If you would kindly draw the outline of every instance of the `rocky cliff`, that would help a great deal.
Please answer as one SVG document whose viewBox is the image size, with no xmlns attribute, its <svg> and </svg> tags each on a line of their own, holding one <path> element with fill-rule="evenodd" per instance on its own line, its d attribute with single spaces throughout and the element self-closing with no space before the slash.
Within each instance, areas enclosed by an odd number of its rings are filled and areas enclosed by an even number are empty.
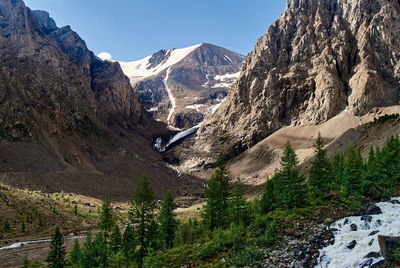
<svg viewBox="0 0 400 268">
<path fill-rule="evenodd" d="M 120 62 L 122 69 L 130 79 L 140 102 L 144 105 L 145 109 L 152 113 L 157 119 L 183 129 L 191 127 L 199 123 L 212 112 L 214 107 L 226 97 L 232 84 L 239 74 L 244 57 L 221 47 L 209 44 L 201 44 L 195 46 L 179 49 L 160 50 L 152 55 L 141 60 L 133 62 Z"/>
<path fill-rule="evenodd" d="M 166 125 L 156 121 L 142 107 L 134 93 L 129 81 L 122 71 L 118 63 L 103 61 L 95 56 L 87 47 L 84 41 L 68 26 L 59 28 L 47 12 L 39 11 L 32 12 L 21 0 L 1 0 L 0 5 L 0 162 L 0 175 L 3 182 L 18 186 L 36 188 L 47 191 L 68 191 L 98 196 L 108 193 L 117 198 L 130 198 L 135 184 L 145 172 L 156 185 L 156 191 L 160 196 L 170 187 L 179 188 L 175 172 L 163 167 L 161 156 L 152 151 L 151 144 L 154 137 L 167 133 Z"/>
<path fill-rule="evenodd" d="M 259 39 L 253 51 L 246 58 L 239 78 L 232 88 L 226 100 L 210 119 L 202 125 L 195 140 L 190 141 L 191 152 L 198 151 L 195 162 L 199 162 L 200 155 L 207 155 L 207 162 L 213 162 L 218 152 L 222 152 L 230 157 L 241 153 L 283 126 L 290 125 L 318 124 L 326 121 L 346 109 L 356 115 L 363 115 L 373 107 L 395 105 L 399 103 L 400 84 L 400 46 L 398 41 L 400 37 L 400 1 L 386 0 L 373 1 L 365 0 L 288 0 L 286 10 L 277 21 L 270 26 L 265 35 Z M 181 158 L 187 158 L 184 152 Z"/>
</svg>

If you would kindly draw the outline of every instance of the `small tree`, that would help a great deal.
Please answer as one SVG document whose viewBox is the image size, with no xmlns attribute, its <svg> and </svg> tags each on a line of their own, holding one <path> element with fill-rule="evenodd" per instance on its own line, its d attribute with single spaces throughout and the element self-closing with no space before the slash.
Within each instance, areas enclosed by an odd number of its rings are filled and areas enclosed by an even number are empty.
<svg viewBox="0 0 400 268">
<path fill-rule="evenodd" d="M 283 152 L 283 155 L 281 159 L 281 166 L 279 170 L 275 174 L 276 185 L 277 191 L 276 189 L 275 193 L 279 193 L 279 197 L 276 198 L 283 207 L 290 209 L 304 205 L 305 201 L 304 192 L 302 184 L 304 181 L 304 177 L 300 173 L 300 169 L 298 166 L 298 160 L 295 152 L 292 148 L 290 142 L 288 142 Z"/>
<path fill-rule="evenodd" d="M 248 205 L 245 198 L 244 197 L 244 188 L 239 178 L 235 183 L 230 201 L 229 207 L 230 221 L 236 223 L 236 224 L 245 223 L 247 216 L 248 209 Z"/>
<path fill-rule="evenodd" d="M 267 177 L 267 181 L 265 185 L 264 190 L 262 197 L 260 201 L 260 206 L 262 213 L 266 214 L 274 210 L 276 205 L 275 193 L 274 184 L 275 180 L 273 179 L 268 179 Z"/>
<path fill-rule="evenodd" d="M 345 182 L 346 190 L 348 194 L 361 194 L 362 184 L 362 178 L 363 162 L 360 151 L 354 149 L 354 145 L 352 144 L 351 143 L 349 150 L 346 160 L 345 173 Z"/>
<path fill-rule="evenodd" d="M 90 232 L 88 232 L 86 236 L 86 239 L 83 245 L 83 247 L 81 251 L 82 253 L 81 255 L 80 266 L 84 268 L 90 268 L 94 267 L 96 263 L 95 260 L 95 255 L 93 249 L 92 233 Z"/>
<path fill-rule="evenodd" d="M 121 248 L 122 240 L 121 234 L 119 228 L 117 224 L 115 224 L 112 232 L 110 236 L 110 241 L 109 246 L 112 252 L 115 253 Z"/>
<path fill-rule="evenodd" d="M 129 262 L 133 261 L 135 251 L 137 244 L 135 239 L 135 235 L 133 229 L 130 225 L 128 225 L 125 230 L 123 235 L 122 242 L 122 249 L 124 256 Z"/>
<path fill-rule="evenodd" d="M 317 198 L 321 197 L 329 192 L 329 185 L 332 181 L 331 176 L 332 172 L 331 171 L 331 165 L 328 159 L 326 154 L 326 150 L 324 149 L 325 145 L 320 133 L 319 133 L 314 145 L 315 158 L 310 169 L 309 179 L 309 183 L 312 197 Z"/>
<path fill-rule="evenodd" d="M 217 163 L 217 168 L 210 178 L 207 189 L 205 190 L 206 204 L 204 208 L 203 215 L 203 219 L 207 227 L 211 230 L 217 227 L 223 227 L 227 225 L 229 217 L 229 196 L 230 198 L 229 185 L 231 179 L 226 168 L 223 156 L 220 153 Z"/>
<path fill-rule="evenodd" d="M 154 197 L 154 192 L 147 177 L 143 176 L 141 181 L 138 184 L 135 190 L 133 200 L 131 207 L 131 212 L 130 216 L 131 222 L 135 227 L 134 232 L 138 246 L 138 257 L 137 259 L 139 267 L 141 267 L 143 263 L 143 259 L 146 255 L 148 247 L 152 241 L 155 230 L 155 213 L 156 203 Z"/>
<path fill-rule="evenodd" d="M 10 229 L 9 220 L 9 219 L 7 218 L 4 224 L 3 229 L 6 234 Z"/>
<path fill-rule="evenodd" d="M 167 248 L 171 248 L 172 247 L 175 234 L 177 227 L 177 221 L 175 220 L 175 216 L 174 209 L 176 208 L 171 191 L 168 190 L 164 199 L 160 212 L 158 219 L 159 225 L 159 237 L 162 245 Z"/>
<path fill-rule="evenodd" d="M 82 255 L 81 249 L 79 244 L 78 240 L 75 240 L 71 252 L 69 253 L 69 257 L 68 261 L 69 265 L 71 265 L 75 267 L 78 267 L 80 264 L 81 259 Z"/>
<path fill-rule="evenodd" d="M 78 213 L 78 211 L 77 204 L 74 204 L 73 208 L 73 212 L 76 216 Z"/>
<path fill-rule="evenodd" d="M 65 249 L 63 243 L 64 243 L 62 235 L 58 226 L 57 226 L 52 237 L 50 246 L 50 250 L 49 254 L 45 260 L 49 263 L 49 267 L 54 268 L 60 268 L 64 267 L 65 263 L 65 254 L 66 256 Z"/>
</svg>

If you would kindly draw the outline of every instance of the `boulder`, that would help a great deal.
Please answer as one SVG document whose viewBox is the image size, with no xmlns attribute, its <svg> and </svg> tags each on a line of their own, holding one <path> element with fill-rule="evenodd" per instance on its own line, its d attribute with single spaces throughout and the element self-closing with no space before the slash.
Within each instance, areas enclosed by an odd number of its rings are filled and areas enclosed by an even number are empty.
<svg viewBox="0 0 400 268">
<path fill-rule="evenodd" d="M 370 222 L 372 221 L 372 216 L 367 216 L 369 215 L 365 216 L 361 216 L 361 220 L 363 221 Z"/>
<path fill-rule="evenodd" d="M 353 223 L 353 224 L 350 225 L 351 230 L 353 231 L 357 231 L 357 225 Z"/>
<path fill-rule="evenodd" d="M 364 259 L 369 258 L 378 258 L 382 255 L 378 252 L 372 252 L 368 253 L 368 254 L 364 256 Z"/>
<path fill-rule="evenodd" d="M 357 242 L 354 240 L 352 241 L 347 244 L 347 248 L 352 249 L 356 246 Z"/>
<path fill-rule="evenodd" d="M 379 230 L 374 230 L 376 231 L 373 231 L 367 236 L 371 236 L 376 234 L 379 233 Z"/>
<path fill-rule="evenodd" d="M 363 260 L 359 265 L 360 268 L 367 267 L 368 267 L 372 264 L 373 260 L 372 258 L 368 258 L 368 259 Z"/>
<path fill-rule="evenodd" d="M 378 240 L 380 248 L 381 253 L 387 263 L 388 266 L 393 265 L 395 266 L 400 265 L 400 260 L 398 256 L 400 252 L 400 236 L 394 237 L 379 235 L 378 236 Z"/>
<path fill-rule="evenodd" d="M 392 200 L 391 199 L 390 203 L 395 204 L 400 204 L 400 201 L 396 199 Z"/>
<path fill-rule="evenodd" d="M 366 214 L 371 215 L 375 215 L 382 214 L 382 212 L 380 208 L 374 204 L 373 204 L 369 206 L 368 207 L 366 213 Z"/>
</svg>

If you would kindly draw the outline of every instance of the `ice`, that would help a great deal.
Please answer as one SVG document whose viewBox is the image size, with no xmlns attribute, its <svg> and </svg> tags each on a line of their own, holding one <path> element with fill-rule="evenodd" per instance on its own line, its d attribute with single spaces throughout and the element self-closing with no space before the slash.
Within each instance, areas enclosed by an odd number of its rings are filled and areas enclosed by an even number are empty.
<svg viewBox="0 0 400 268">
<path fill-rule="evenodd" d="M 190 135 L 194 133 L 198 130 L 199 126 L 200 125 L 197 125 L 189 129 L 182 131 L 178 133 L 169 140 L 166 146 L 167 147 L 173 143 L 184 138 L 189 135 Z"/>
<path fill-rule="evenodd" d="M 336 228 L 338 231 L 334 231 L 335 243 L 320 250 L 320 256 L 317 267 L 331 268 L 332 267 L 358 267 L 362 262 L 366 263 L 364 256 L 371 252 L 380 252 L 377 235 L 400 236 L 400 205 L 387 202 L 383 202 L 375 204 L 382 210 L 382 214 L 376 215 L 371 215 L 372 218 L 370 222 L 366 220 L 361 220 L 361 216 L 354 216 L 341 219 L 331 224 L 330 228 Z M 354 240 L 357 242 L 356 246 L 352 249 L 347 248 L 347 244 Z M 352 231 L 350 225 L 355 223 L 357 226 L 357 231 Z M 371 260 L 373 264 L 384 258 L 380 257 L 380 258 Z M 369 235 L 374 231 L 380 231 L 373 235 Z M 400 197 L 392 198 L 393 199 L 400 201 Z"/>
<path fill-rule="evenodd" d="M 193 105 L 189 105 L 184 107 L 188 109 L 192 109 L 198 111 L 199 111 L 199 107 L 200 109 L 203 105 L 204 107 L 204 104 L 195 104 Z"/>
</svg>

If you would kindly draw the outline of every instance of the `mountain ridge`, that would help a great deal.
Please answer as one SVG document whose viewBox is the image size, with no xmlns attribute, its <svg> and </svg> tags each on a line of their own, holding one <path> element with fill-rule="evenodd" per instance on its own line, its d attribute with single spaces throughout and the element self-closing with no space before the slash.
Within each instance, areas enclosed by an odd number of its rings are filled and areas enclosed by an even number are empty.
<svg viewBox="0 0 400 268">
<path fill-rule="evenodd" d="M 129 62 L 120 62 L 123 71 L 129 78 L 139 99 L 147 111 L 151 112 L 156 119 L 167 123 L 177 128 L 186 129 L 198 124 L 207 116 L 211 114 L 212 107 L 218 104 L 227 94 L 231 85 L 239 74 L 244 56 L 212 44 L 203 43 L 184 48 L 161 50 L 140 60 Z"/>
<path fill-rule="evenodd" d="M 245 59 L 240 77 L 233 85 L 227 99 L 213 115 L 210 119 L 203 123 L 190 145 L 199 152 L 194 156 L 186 156 L 182 152 L 183 161 L 199 162 L 200 154 L 206 157 L 205 163 L 214 163 L 219 152 L 223 152 L 228 159 L 241 153 L 284 126 L 295 125 L 320 124 L 328 120 L 346 109 L 356 115 L 363 115 L 375 107 L 397 105 L 399 101 L 400 56 L 395 41 L 400 36 L 399 23 L 400 3 L 396 1 L 382 1 L 371 3 L 367 1 L 341 1 L 294 0 L 287 2 L 286 10 L 258 41 L 254 49 Z"/>
</svg>

